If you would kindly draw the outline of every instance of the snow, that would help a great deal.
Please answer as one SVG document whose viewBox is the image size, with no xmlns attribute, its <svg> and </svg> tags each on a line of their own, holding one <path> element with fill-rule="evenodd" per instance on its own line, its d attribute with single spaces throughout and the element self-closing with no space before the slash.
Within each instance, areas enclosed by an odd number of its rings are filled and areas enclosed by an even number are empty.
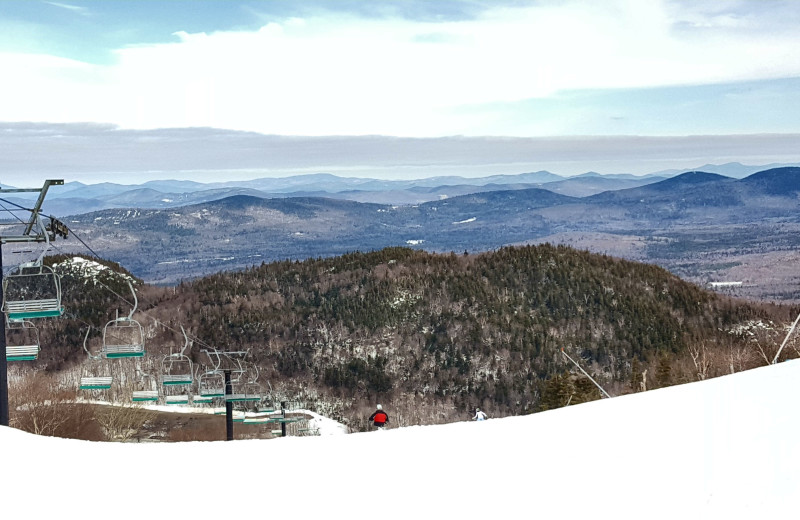
<svg viewBox="0 0 800 520">
<path fill-rule="evenodd" d="M 80 257 L 74 256 L 71 260 L 72 263 L 79 266 L 86 272 L 90 274 L 95 275 L 99 274 L 100 272 L 108 269 L 107 267 L 97 262 Z"/>
<path fill-rule="evenodd" d="M 800 419 L 795 402 L 800 389 L 800 360 L 705 381 L 583 404 L 534 415 L 432 426 L 417 426 L 365 433 L 226 442 L 119 444 L 39 437 L 9 428 L 0 428 L 1 469 L 0 485 L 9 517 L 73 518 L 79 514 L 138 520 L 154 512 L 157 517 L 222 518 L 253 507 L 270 517 L 317 518 L 495 518 L 664 519 L 797 518 L 797 498 L 800 494 Z M 191 490 L 204 489 L 200 497 Z"/>
<path fill-rule="evenodd" d="M 84 277 L 91 279 L 96 284 L 99 273 L 109 270 L 109 268 L 99 263 L 82 257 L 75 256 L 56 265 L 63 268 L 64 266 L 76 268 L 79 272 L 83 273 Z M 119 273 L 117 275 L 131 282 L 135 283 L 134 279 L 130 276 Z"/>
</svg>

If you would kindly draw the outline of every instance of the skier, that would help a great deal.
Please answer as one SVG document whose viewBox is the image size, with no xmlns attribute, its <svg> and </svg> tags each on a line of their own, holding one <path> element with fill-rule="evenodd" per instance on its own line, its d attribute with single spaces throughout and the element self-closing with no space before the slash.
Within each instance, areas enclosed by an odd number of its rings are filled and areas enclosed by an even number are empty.
<svg viewBox="0 0 800 520">
<path fill-rule="evenodd" d="M 478 408 L 476 408 L 476 412 L 474 418 L 473 416 L 473 420 L 478 421 L 483 421 L 487 419 L 487 415 Z"/>
<path fill-rule="evenodd" d="M 374 413 L 370 416 L 369 420 L 372 421 L 374 426 L 378 428 L 384 428 L 385 424 L 389 422 L 388 414 L 382 410 L 382 405 L 378 404 Z"/>
</svg>

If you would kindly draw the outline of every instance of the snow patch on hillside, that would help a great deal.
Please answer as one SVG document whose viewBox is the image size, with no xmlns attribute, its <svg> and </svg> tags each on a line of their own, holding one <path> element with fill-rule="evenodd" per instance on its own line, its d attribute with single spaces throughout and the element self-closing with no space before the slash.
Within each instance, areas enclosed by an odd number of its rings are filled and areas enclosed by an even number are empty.
<svg viewBox="0 0 800 520">
<path fill-rule="evenodd" d="M 81 257 L 75 256 L 71 258 L 54 265 L 59 271 L 64 271 L 77 272 L 82 277 L 93 282 L 95 284 L 98 282 L 97 278 L 102 272 L 112 271 L 110 268 L 97 262 Z M 121 279 L 129 281 L 133 284 L 136 283 L 135 279 L 123 273 L 116 273 Z"/>
<path fill-rule="evenodd" d="M 455 225 L 469 223 L 473 222 L 477 220 L 477 217 L 473 217 L 460 221 L 458 221 L 451 223 Z"/>
</svg>

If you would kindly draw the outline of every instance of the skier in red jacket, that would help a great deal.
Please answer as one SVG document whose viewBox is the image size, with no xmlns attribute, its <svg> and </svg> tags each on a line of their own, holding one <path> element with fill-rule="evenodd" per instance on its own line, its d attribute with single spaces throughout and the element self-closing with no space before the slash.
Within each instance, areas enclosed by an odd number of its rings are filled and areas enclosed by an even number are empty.
<svg viewBox="0 0 800 520">
<path fill-rule="evenodd" d="M 377 406 L 377 410 L 370 416 L 369 420 L 372 421 L 374 426 L 378 428 L 383 428 L 389 421 L 388 414 L 383 411 L 382 407 L 379 403 Z"/>
</svg>

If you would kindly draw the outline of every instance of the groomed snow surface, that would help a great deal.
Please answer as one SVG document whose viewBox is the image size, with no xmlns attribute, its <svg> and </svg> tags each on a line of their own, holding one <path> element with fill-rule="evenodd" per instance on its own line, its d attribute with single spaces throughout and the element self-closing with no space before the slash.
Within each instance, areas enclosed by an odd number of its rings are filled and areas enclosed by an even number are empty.
<svg viewBox="0 0 800 520">
<path fill-rule="evenodd" d="M 706 519 L 711 518 L 800 519 L 800 408 L 800 360 L 790 362 L 706 381 L 588 403 L 534 415 L 434 426 L 419 426 L 356 434 L 241 441 L 136 444 L 100 443 L 36 436 L 8 428 L 0 428 L 0 494 L 4 503 L 3 518 L 99 518 L 126 519 L 167 518 L 216 519 L 248 517 L 273 518 L 535 519 Z"/>
</svg>

